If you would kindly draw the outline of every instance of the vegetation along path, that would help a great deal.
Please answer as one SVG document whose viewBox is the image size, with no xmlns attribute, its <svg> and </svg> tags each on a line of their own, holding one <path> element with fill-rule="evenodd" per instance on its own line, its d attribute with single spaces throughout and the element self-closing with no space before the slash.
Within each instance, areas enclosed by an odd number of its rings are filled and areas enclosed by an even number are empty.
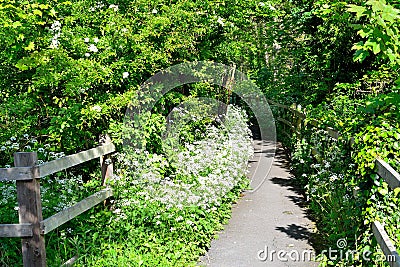
<svg viewBox="0 0 400 267">
<path fill-rule="evenodd" d="M 201 259 L 201 265 L 221 267 L 237 266 L 319 266 L 311 260 L 315 254 L 311 245 L 311 238 L 313 231 L 313 222 L 307 217 L 307 212 L 302 206 L 303 198 L 296 186 L 292 185 L 287 158 L 280 144 L 258 140 L 254 140 L 255 156 L 251 161 L 249 175 L 252 179 L 252 188 L 258 187 L 258 190 L 246 192 L 233 209 L 232 218 L 217 240 L 212 241 L 210 249 Z M 262 182 L 266 175 L 266 181 Z M 272 162 L 272 167 L 269 171 Z"/>
</svg>

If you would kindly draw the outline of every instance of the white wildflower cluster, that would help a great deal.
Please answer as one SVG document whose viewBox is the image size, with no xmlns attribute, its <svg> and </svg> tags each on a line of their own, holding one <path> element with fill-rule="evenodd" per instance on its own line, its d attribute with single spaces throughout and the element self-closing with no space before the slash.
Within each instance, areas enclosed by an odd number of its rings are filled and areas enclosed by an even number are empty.
<svg viewBox="0 0 400 267">
<path fill-rule="evenodd" d="M 342 163 L 348 159 L 338 144 L 337 140 L 329 136 L 325 130 L 318 130 L 313 132 L 309 139 L 310 143 L 305 143 L 303 142 L 301 146 L 297 147 L 294 157 L 298 159 L 300 165 L 306 165 L 311 161 L 304 157 L 310 157 L 311 152 L 311 148 L 316 149 L 321 156 L 319 163 L 313 163 L 307 166 L 311 167 L 311 172 L 307 174 L 303 174 L 303 177 L 307 179 L 306 191 L 307 191 L 308 198 L 313 198 L 318 199 L 326 194 L 327 191 L 335 192 L 337 190 L 337 186 L 346 182 L 346 168 L 342 166 L 348 166 Z M 309 147 L 309 148 L 302 151 L 303 147 Z"/>
<path fill-rule="evenodd" d="M 233 106 L 229 106 L 227 113 L 219 127 L 209 125 L 205 134 L 205 138 L 192 144 L 186 144 L 185 149 L 178 151 L 173 163 L 175 168 L 175 173 L 169 177 L 165 177 L 161 171 L 168 162 L 159 155 L 151 155 L 142 162 L 136 162 L 120 157 L 129 166 L 136 165 L 136 176 L 133 180 L 138 181 L 143 188 L 141 193 L 147 201 L 164 203 L 167 208 L 181 208 L 185 206 L 199 206 L 203 208 L 209 208 L 219 205 L 224 196 L 246 177 L 248 160 L 252 157 L 253 153 L 251 134 L 248 128 L 244 111 Z M 132 179 L 128 179 L 129 183 L 133 185 Z M 157 166 L 151 169 L 147 166 Z"/>
<path fill-rule="evenodd" d="M 88 50 L 93 53 L 99 52 L 98 51 L 98 49 L 96 45 L 94 44 L 99 42 L 99 40 L 96 36 L 94 39 L 93 37 L 93 42 L 95 43 L 90 43 L 92 44 L 88 45 Z M 85 39 L 84 37 L 84 42 L 87 43 L 91 42 L 90 41 L 90 38 L 86 37 Z M 88 52 L 86 52 L 85 55 L 85 57 L 89 57 L 91 54 Z"/>
<path fill-rule="evenodd" d="M 76 190 L 83 190 L 82 178 L 74 176 L 70 173 L 65 172 L 60 180 L 57 175 L 51 175 L 41 179 L 41 191 L 43 206 L 43 210 L 49 210 L 54 213 L 74 204 L 73 200 Z M 4 162 L 0 162 L 7 168 L 13 167 L 9 164 L 5 164 L 12 160 L 12 154 L 17 151 L 32 152 L 37 152 L 38 156 L 37 166 L 49 161 L 65 157 L 65 153 L 51 151 L 51 144 L 40 144 L 36 138 L 26 134 L 21 137 L 12 137 L 0 146 L 0 159 Z M 0 182 L 0 207 L 16 206 L 16 181 Z M 59 191 L 63 191 L 62 195 Z"/>
<path fill-rule="evenodd" d="M 224 19 L 220 17 L 218 17 L 217 22 L 219 24 L 222 26 L 226 25 L 225 24 Z"/>
<path fill-rule="evenodd" d="M 77 201 L 74 193 L 80 191 L 82 192 L 84 189 L 82 178 L 81 176 L 77 176 L 70 173 L 64 174 L 62 179 L 58 179 L 54 176 L 48 176 L 41 180 L 41 186 L 42 202 L 43 210 L 45 211 L 49 210 L 51 213 L 58 212 L 75 204 Z"/>
<path fill-rule="evenodd" d="M 109 9 L 113 9 L 116 13 L 119 9 L 118 5 L 112 4 L 109 6 Z"/>
<path fill-rule="evenodd" d="M 49 30 L 53 35 L 52 39 L 51 40 L 50 48 L 54 49 L 58 47 L 60 43 L 58 39 L 60 38 L 61 34 L 61 23 L 58 21 L 54 21 Z"/>
<path fill-rule="evenodd" d="M 9 181 L 5 182 L 1 182 L 0 187 L 0 206 L 6 206 L 8 202 L 13 202 L 14 205 L 17 205 L 16 200 L 17 193 L 15 181 Z"/>
<path fill-rule="evenodd" d="M 123 79 L 125 79 L 129 77 L 129 72 L 123 72 L 123 76 L 122 74 Z"/>
<path fill-rule="evenodd" d="M 99 1 L 94 5 L 96 6 L 94 6 L 89 9 L 91 12 L 95 12 L 97 10 L 103 9 L 102 8 L 106 5 L 100 1 Z"/>
</svg>

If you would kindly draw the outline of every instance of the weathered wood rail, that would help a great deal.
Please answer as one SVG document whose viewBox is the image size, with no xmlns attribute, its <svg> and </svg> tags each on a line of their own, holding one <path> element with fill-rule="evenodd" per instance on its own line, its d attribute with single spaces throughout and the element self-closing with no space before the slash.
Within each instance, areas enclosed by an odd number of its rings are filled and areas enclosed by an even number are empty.
<svg viewBox="0 0 400 267">
<path fill-rule="evenodd" d="M 112 190 L 107 188 L 95 193 L 74 205 L 59 212 L 43 221 L 40 188 L 40 178 L 44 177 L 80 164 L 100 157 L 100 162 L 103 185 L 105 180 L 113 175 L 113 168 L 112 163 L 107 162 L 106 159 L 110 159 L 110 154 L 115 152 L 115 147 L 108 137 L 103 137 L 101 141 L 102 145 L 98 147 L 94 148 L 38 165 L 37 164 L 37 152 L 18 152 L 14 154 L 14 168 L 0 168 L 0 181 L 16 181 L 19 218 L 19 224 L 0 224 L 0 237 L 16 237 L 21 238 L 23 262 L 23 266 L 28 267 L 42 267 L 46 266 L 46 252 L 44 235 L 112 196 Z M 69 267 L 78 257 L 74 257 L 67 262 Z"/>
<path fill-rule="evenodd" d="M 383 226 L 379 221 L 372 222 L 372 231 L 380 247 L 383 252 L 390 267 L 400 267 L 400 257 L 398 252 L 392 241 L 389 237 Z M 295 133 L 297 137 L 300 137 L 301 132 L 297 131 L 304 125 L 305 118 L 306 120 L 306 115 L 297 109 L 297 105 L 288 106 L 280 104 L 270 100 L 268 100 L 269 104 L 285 110 L 293 116 L 286 115 L 286 118 L 278 117 L 275 119 L 280 122 L 281 122 Z M 375 169 L 377 174 L 384 179 L 391 189 L 400 188 L 400 174 L 395 171 L 388 163 L 380 159 L 375 159 Z M 340 132 L 330 127 L 321 127 L 320 123 L 316 120 L 312 119 L 307 122 L 317 128 L 323 128 L 328 136 L 332 137 L 336 142 L 342 136 Z M 322 156 L 314 147 L 311 152 L 317 161 L 322 161 Z M 347 142 L 351 145 L 354 145 L 354 138 L 350 138 Z M 284 128 L 284 134 L 290 138 L 293 134 L 287 133 Z M 292 122 L 287 119 L 289 117 L 292 121 Z"/>
</svg>

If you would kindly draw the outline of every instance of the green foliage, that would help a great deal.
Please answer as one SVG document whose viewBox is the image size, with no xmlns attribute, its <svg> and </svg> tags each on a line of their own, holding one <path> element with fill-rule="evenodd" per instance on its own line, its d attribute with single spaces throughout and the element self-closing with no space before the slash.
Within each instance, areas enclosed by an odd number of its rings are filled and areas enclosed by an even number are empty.
<svg viewBox="0 0 400 267">
<path fill-rule="evenodd" d="M 354 56 L 354 60 L 362 62 L 371 52 L 383 59 L 389 59 L 392 64 L 399 66 L 400 62 L 399 52 L 400 42 L 398 37 L 400 29 L 399 30 L 400 20 L 400 10 L 396 8 L 385 0 L 370 0 L 361 6 L 350 4 L 348 10 L 356 14 L 357 19 L 364 18 L 365 16 L 366 24 L 355 24 L 354 28 L 358 30 L 358 35 L 362 37 L 366 41 L 361 41 L 352 47 L 357 51 Z"/>
</svg>

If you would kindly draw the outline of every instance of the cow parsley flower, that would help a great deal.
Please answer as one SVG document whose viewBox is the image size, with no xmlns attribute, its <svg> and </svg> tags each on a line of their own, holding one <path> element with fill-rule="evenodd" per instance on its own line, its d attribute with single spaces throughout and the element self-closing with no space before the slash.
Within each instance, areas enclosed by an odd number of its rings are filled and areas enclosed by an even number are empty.
<svg viewBox="0 0 400 267">
<path fill-rule="evenodd" d="M 92 107 L 92 110 L 99 112 L 103 109 L 99 106 L 97 105 L 96 105 Z"/>
<path fill-rule="evenodd" d="M 88 47 L 89 51 L 94 52 L 98 52 L 98 48 L 93 44 L 92 44 Z"/>
<path fill-rule="evenodd" d="M 129 72 L 123 72 L 123 76 L 122 74 L 123 79 L 124 79 L 128 78 L 129 74 Z"/>
<path fill-rule="evenodd" d="M 113 11 L 117 12 L 119 8 L 118 9 L 118 5 L 111 4 L 109 7 L 109 8 L 115 10 Z"/>
<path fill-rule="evenodd" d="M 217 23 L 218 23 L 222 26 L 226 25 L 225 24 L 223 20 L 223 18 L 219 17 L 217 21 Z"/>
</svg>

